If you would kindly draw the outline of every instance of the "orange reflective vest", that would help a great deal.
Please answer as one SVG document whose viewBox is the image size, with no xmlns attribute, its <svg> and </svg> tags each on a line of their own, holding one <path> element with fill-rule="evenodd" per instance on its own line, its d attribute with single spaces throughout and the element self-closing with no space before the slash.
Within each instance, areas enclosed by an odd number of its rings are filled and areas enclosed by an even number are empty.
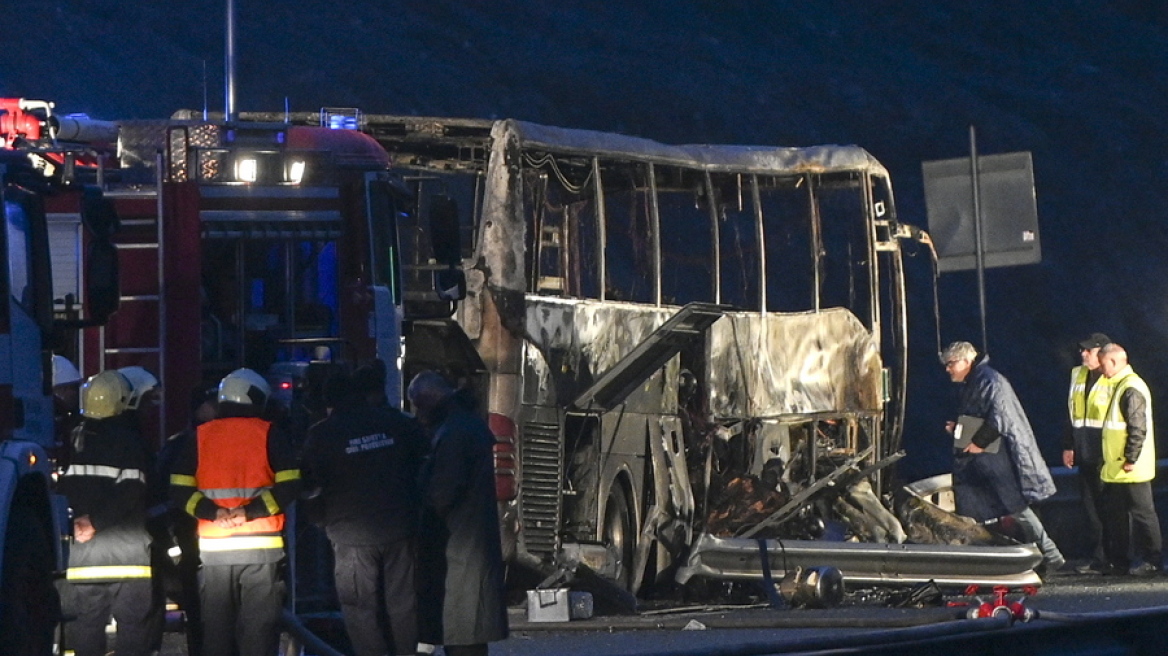
<svg viewBox="0 0 1168 656">
<path fill-rule="evenodd" d="M 218 419 L 199 426 L 197 430 L 198 465 L 195 473 L 196 485 L 202 495 L 221 507 L 230 509 L 243 506 L 257 498 L 263 499 L 272 515 L 245 522 L 240 526 L 226 529 L 216 526 L 214 522 L 200 519 L 197 527 L 202 552 L 212 552 L 245 549 L 282 549 L 284 545 L 281 533 L 286 518 L 270 492 L 277 479 L 268 459 L 268 437 L 271 422 L 256 418 L 232 417 Z M 197 502 L 198 494 L 191 502 Z"/>
</svg>

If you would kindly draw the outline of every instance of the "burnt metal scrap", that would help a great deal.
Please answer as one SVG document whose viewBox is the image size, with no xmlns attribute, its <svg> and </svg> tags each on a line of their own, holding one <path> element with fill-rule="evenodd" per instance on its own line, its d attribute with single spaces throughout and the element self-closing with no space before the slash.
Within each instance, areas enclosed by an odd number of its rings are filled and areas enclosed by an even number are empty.
<svg viewBox="0 0 1168 656">
<path fill-rule="evenodd" d="M 1038 586 L 1042 581 L 1032 569 L 1041 562 L 1041 554 L 1033 544 L 995 547 L 918 544 L 890 544 L 809 540 L 776 540 L 762 540 L 772 569 L 778 575 L 796 567 L 811 567 L 829 564 L 841 570 L 848 586 L 917 584 L 932 580 L 945 587 L 975 585 Z M 676 580 L 683 585 L 695 576 L 731 580 L 763 580 L 759 541 L 716 537 L 702 533 L 691 549 L 687 561 L 678 571 Z"/>
<path fill-rule="evenodd" d="M 895 513 L 874 493 L 868 480 L 871 474 L 899 459 L 899 453 L 865 467 L 861 465 L 869 454 L 866 449 L 794 494 L 785 493 L 790 480 L 771 489 L 762 478 L 734 478 L 710 510 L 704 532 L 697 536 L 675 577 L 683 585 L 694 577 L 762 581 L 771 576 L 778 578 L 805 567 L 830 566 L 840 569 L 848 586 L 909 585 L 932 581 L 941 586 L 998 585 L 1018 587 L 1042 584 L 1034 569 L 1042 560 L 1035 545 L 1022 545 L 971 520 L 948 512 L 905 488 L 895 494 Z M 834 541 L 822 539 L 824 522 L 839 522 L 845 529 Z M 724 503 L 727 495 L 734 495 L 737 505 Z M 759 509 L 769 503 L 769 514 Z"/>
</svg>

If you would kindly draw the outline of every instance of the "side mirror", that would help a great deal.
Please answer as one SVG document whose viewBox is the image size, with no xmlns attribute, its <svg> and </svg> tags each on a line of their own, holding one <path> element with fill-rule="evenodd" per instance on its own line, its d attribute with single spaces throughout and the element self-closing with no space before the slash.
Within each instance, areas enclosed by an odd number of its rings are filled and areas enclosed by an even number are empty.
<svg viewBox="0 0 1168 656">
<path fill-rule="evenodd" d="M 117 250 L 108 237 L 95 237 L 91 242 L 86 263 L 86 308 L 89 321 L 98 324 L 104 324 L 118 308 L 120 299 L 118 257 Z"/>
<path fill-rule="evenodd" d="M 108 240 L 116 233 L 121 225 L 112 201 L 104 196 L 100 187 L 86 186 L 82 193 L 80 213 L 82 222 L 96 238 Z"/>
<path fill-rule="evenodd" d="M 54 323 L 60 328 L 83 328 L 105 324 L 119 306 L 120 296 L 118 254 L 112 238 L 121 225 L 113 202 L 104 196 L 100 187 L 88 186 L 83 189 L 80 212 L 82 223 L 90 234 L 88 251 L 85 258 L 85 317 L 78 320 L 58 320 Z"/>
<path fill-rule="evenodd" d="M 457 202 L 445 195 L 436 195 L 430 197 L 429 229 L 431 244 L 431 249 L 435 260 L 450 267 L 457 267 L 461 261 L 461 240 L 459 228 L 459 212 Z"/>
</svg>

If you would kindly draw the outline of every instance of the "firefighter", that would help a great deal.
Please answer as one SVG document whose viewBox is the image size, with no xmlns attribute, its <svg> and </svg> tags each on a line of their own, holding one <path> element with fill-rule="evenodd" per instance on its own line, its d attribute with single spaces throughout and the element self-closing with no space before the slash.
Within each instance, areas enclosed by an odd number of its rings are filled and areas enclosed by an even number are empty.
<svg viewBox="0 0 1168 656">
<path fill-rule="evenodd" d="M 147 454 L 137 433 L 128 425 L 124 413 L 132 390 L 126 378 L 110 369 L 88 379 L 81 388 L 81 423 L 72 434 L 73 456 L 71 464 L 60 479 L 58 489 L 68 500 L 73 512 L 73 542 L 62 596 L 65 613 L 77 616 L 68 626 L 68 638 L 77 656 L 101 656 L 106 653 L 106 627 L 111 617 L 117 621 L 117 653 L 123 655 L 147 654 L 151 649 L 150 622 L 153 610 L 149 539 L 145 524 Z"/>
<path fill-rule="evenodd" d="M 195 428 L 195 438 L 175 459 L 171 475 L 172 501 L 198 520 L 199 549 L 203 565 L 202 606 L 203 629 L 203 656 L 269 656 L 276 652 L 284 593 L 280 564 L 284 557 L 283 530 L 286 510 L 298 493 L 300 473 L 286 436 L 262 415 L 272 392 L 267 380 L 251 369 L 239 369 L 224 377 L 218 387 L 218 417 Z"/>
<path fill-rule="evenodd" d="M 326 382 L 325 400 L 332 413 L 309 429 L 302 463 L 305 489 L 312 491 L 314 498 L 305 505 L 309 515 L 316 505 L 315 522 L 323 525 L 334 547 L 336 588 L 349 638 L 357 655 L 414 654 L 418 641 L 415 581 L 416 533 L 420 504 L 415 479 L 428 442 L 419 424 L 380 400 L 384 397 L 385 369 L 367 365 L 358 369 L 351 377 L 337 373 Z"/>
</svg>

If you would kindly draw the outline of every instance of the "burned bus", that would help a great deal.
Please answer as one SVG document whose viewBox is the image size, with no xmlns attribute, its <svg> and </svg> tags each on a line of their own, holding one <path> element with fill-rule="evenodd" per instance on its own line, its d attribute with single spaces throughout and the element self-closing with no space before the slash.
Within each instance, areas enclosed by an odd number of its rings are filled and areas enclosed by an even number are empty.
<svg viewBox="0 0 1168 656">
<path fill-rule="evenodd" d="M 888 172 L 873 156 L 854 145 L 798 148 L 663 144 L 623 135 L 549 127 L 515 120 L 483 121 L 369 115 L 361 128 L 384 145 L 416 202 L 399 220 L 406 316 L 438 315 L 432 304 L 435 277 L 453 265 L 465 272 L 466 298 L 447 318 L 413 322 L 406 330 L 403 373 L 434 367 L 478 390 L 497 440 L 498 491 L 511 519 L 517 553 L 549 563 L 582 562 L 633 591 L 674 577 L 754 578 L 761 569 L 758 539 L 783 554 L 803 553 L 811 564 L 837 563 L 853 581 L 1037 582 L 1033 547 L 1013 545 L 957 554 L 943 546 L 899 543 L 932 539 L 907 533 L 890 508 L 885 466 L 898 459 L 905 407 L 908 327 L 901 241 L 923 234 L 897 220 Z M 457 214 L 460 234 L 444 239 L 424 234 L 431 214 Z M 460 244 L 461 252 L 433 253 L 428 244 Z M 902 512 L 931 513 L 935 508 L 914 502 Z"/>
<path fill-rule="evenodd" d="M 385 147 L 416 200 L 414 211 L 399 218 L 406 316 L 428 313 L 418 305 L 432 303 L 433 276 L 453 260 L 466 271 L 467 297 L 450 318 L 413 322 L 406 332 L 404 373 L 433 367 L 477 387 L 504 454 L 514 444 L 518 486 L 499 485 L 517 522 L 517 549 L 549 562 L 567 553 L 635 589 L 668 568 L 705 531 L 733 535 L 744 529 L 747 518 L 734 510 L 728 491 L 745 479 L 776 475 L 790 489 L 802 489 L 842 466 L 864 469 L 897 452 L 904 407 L 906 335 L 898 231 L 888 173 L 871 155 L 856 147 L 793 149 L 723 146 L 671 146 L 620 135 L 548 127 L 522 122 L 370 116 L 362 128 Z M 436 211 L 459 214 L 462 251 L 453 256 L 429 252 L 425 216 Z M 871 477 L 880 495 L 879 470 Z"/>
</svg>

